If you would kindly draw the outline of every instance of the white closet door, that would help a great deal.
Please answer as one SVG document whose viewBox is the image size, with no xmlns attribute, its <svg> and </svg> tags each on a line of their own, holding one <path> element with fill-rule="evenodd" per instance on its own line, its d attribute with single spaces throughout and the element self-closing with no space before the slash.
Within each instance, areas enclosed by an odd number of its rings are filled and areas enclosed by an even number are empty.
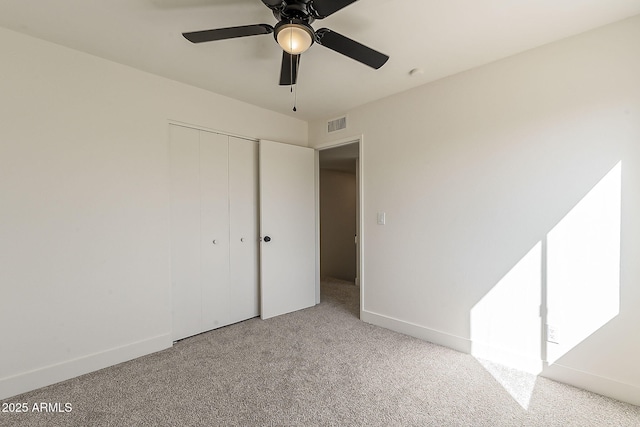
<svg viewBox="0 0 640 427">
<path fill-rule="evenodd" d="M 229 174 L 230 248 L 230 300 L 229 305 L 232 309 L 230 315 L 230 323 L 245 320 L 259 315 L 258 254 L 258 205 L 257 146 L 255 142 L 237 138 L 229 137 Z"/>
<path fill-rule="evenodd" d="M 261 233 L 263 240 L 260 247 L 261 285 L 261 317 L 264 319 L 309 307 L 315 305 L 315 255 L 316 245 L 315 214 L 315 158 L 313 149 L 267 141 L 260 141 L 260 199 Z"/>
<path fill-rule="evenodd" d="M 171 231 L 173 306 L 173 339 L 177 340 L 228 324 L 229 320 L 229 220 L 228 165 L 228 137 L 179 126 L 171 125 L 170 130 L 171 182 Z"/>
<path fill-rule="evenodd" d="M 201 322 L 200 253 L 200 186 L 199 161 L 199 131 L 179 126 L 170 126 L 171 190 L 171 253 L 173 312 L 172 320 L 174 341 L 194 334 L 200 327 Z"/>
<path fill-rule="evenodd" d="M 199 161 L 200 177 L 200 193 L 201 207 L 200 211 L 201 265 L 200 269 L 202 293 L 202 331 L 214 329 L 228 324 L 230 315 L 229 298 L 229 244 L 230 232 L 229 228 L 228 137 L 224 135 L 200 131 L 200 157 Z"/>
</svg>

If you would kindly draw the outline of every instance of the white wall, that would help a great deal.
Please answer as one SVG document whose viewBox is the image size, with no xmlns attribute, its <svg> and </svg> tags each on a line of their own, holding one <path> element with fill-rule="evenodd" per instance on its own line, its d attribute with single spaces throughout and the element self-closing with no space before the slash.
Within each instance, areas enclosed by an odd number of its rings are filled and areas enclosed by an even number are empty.
<svg viewBox="0 0 640 427">
<path fill-rule="evenodd" d="M 619 314 L 555 362 L 545 375 L 640 405 L 640 309 L 640 183 L 640 16 L 530 51 L 349 111 L 349 133 L 363 136 L 364 232 L 363 319 L 465 351 L 471 351 L 471 312 L 509 272 L 523 260 L 616 164 L 621 161 L 622 181 L 619 286 L 620 295 Z M 324 132 L 324 121 L 310 123 L 310 147 L 330 140 Z M 377 211 L 387 212 L 387 226 L 376 225 Z M 578 282 L 575 301 L 582 299 Z M 538 277 L 542 268 L 538 259 Z"/>
<path fill-rule="evenodd" d="M 335 278 L 348 281 L 354 281 L 356 277 L 356 247 L 354 238 L 356 234 L 356 174 L 336 170 L 320 169 L 320 236 L 321 276 Z"/>
<path fill-rule="evenodd" d="M 0 55 L 3 64 L 0 84 L 0 322 L 3 331 L 0 349 L 0 399 L 170 346 L 171 311 L 168 148 L 168 120 L 175 120 L 241 135 L 307 145 L 307 123 L 49 43 L 0 29 Z"/>
</svg>

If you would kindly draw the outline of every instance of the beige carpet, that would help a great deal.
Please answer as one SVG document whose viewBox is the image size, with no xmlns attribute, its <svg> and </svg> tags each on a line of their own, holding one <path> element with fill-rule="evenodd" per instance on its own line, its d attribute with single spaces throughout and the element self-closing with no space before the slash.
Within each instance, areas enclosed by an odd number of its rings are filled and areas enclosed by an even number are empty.
<svg viewBox="0 0 640 427">
<path fill-rule="evenodd" d="M 640 426 L 640 408 L 541 378 L 528 378 L 508 369 L 478 362 L 471 356 L 363 323 L 358 320 L 358 287 L 336 281 L 323 283 L 321 305 L 265 321 L 254 319 L 181 341 L 171 349 L 6 400 L 15 403 L 57 402 L 72 404 L 72 412 L 11 414 L 0 412 L 0 425 L 7 426 L 489 426 Z"/>
</svg>

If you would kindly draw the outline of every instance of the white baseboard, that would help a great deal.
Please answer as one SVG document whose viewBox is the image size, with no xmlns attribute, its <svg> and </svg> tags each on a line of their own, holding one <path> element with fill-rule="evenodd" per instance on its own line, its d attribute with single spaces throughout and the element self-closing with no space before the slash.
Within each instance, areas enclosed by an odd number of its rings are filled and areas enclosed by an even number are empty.
<svg viewBox="0 0 640 427">
<path fill-rule="evenodd" d="M 13 376 L 0 379 L 0 399 L 4 399 L 85 374 L 124 362 L 171 347 L 172 342 L 170 333 L 120 347 L 63 362 Z"/>
<path fill-rule="evenodd" d="M 586 390 L 621 401 L 640 406 L 640 387 L 625 383 L 612 379 L 596 375 L 557 364 L 553 364 L 544 368 L 540 376 L 577 387 Z"/>
<path fill-rule="evenodd" d="M 411 336 L 456 350 L 462 352 L 467 353 L 471 353 L 471 340 L 421 326 L 380 314 L 362 310 L 360 317 L 362 321 Z"/>
<path fill-rule="evenodd" d="M 624 402 L 640 406 L 640 391 L 639 387 L 556 364 L 545 367 L 539 375 L 553 380 L 567 384 Z M 449 334 L 362 309 L 360 317 L 362 321 L 427 341 L 472 355 L 472 341 L 468 339 Z M 541 361 L 528 360 L 520 355 L 511 355 L 504 352 L 499 352 L 500 360 L 491 360 L 497 363 L 505 364 L 527 372 L 534 372 L 540 365 Z M 479 352 L 476 356 L 481 357 L 491 354 L 488 358 L 490 360 L 495 358 L 496 350 L 474 343 L 474 353 Z"/>
</svg>

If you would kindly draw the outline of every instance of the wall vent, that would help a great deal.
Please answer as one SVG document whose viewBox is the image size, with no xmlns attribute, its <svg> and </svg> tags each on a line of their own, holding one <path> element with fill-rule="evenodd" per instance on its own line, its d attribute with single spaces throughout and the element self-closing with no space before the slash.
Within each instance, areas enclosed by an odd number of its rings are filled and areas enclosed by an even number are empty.
<svg viewBox="0 0 640 427">
<path fill-rule="evenodd" d="M 347 120 L 346 116 L 331 120 L 327 122 L 327 133 L 337 132 L 337 131 L 341 130 L 346 129 L 347 125 Z"/>
</svg>

